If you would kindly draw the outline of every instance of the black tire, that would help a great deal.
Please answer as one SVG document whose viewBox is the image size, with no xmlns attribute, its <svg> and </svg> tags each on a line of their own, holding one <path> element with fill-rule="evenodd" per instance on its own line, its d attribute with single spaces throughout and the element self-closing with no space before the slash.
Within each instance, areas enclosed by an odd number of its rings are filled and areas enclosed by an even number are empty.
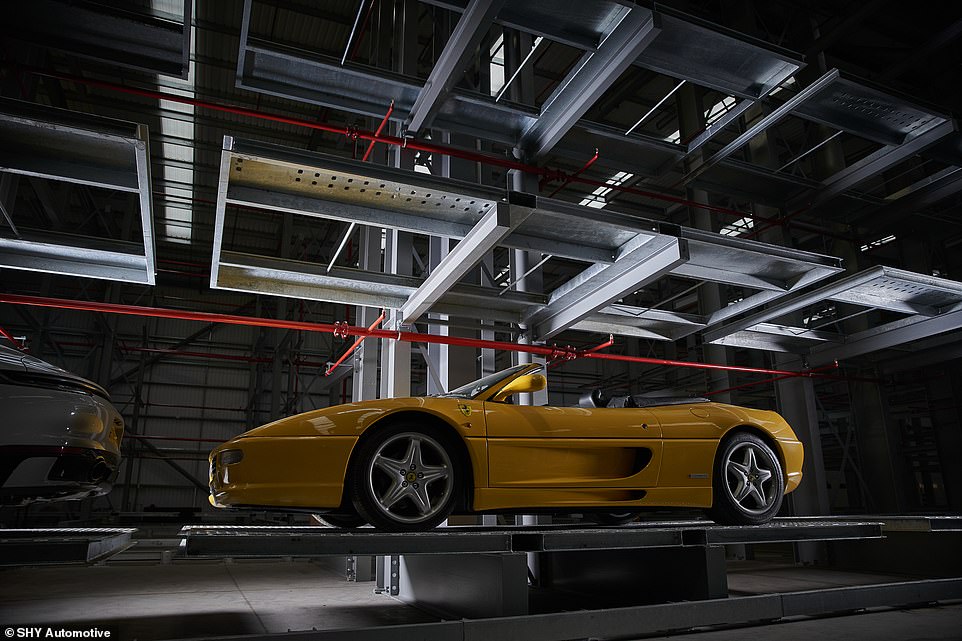
<svg viewBox="0 0 962 641">
<path fill-rule="evenodd" d="M 400 423 L 380 428 L 358 446 L 349 473 L 348 491 L 351 502 L 361 517 L 378 529 L 398 532 L 421 531 L 434 528 L 450 515 L 459 496 L 460 475 L 458 451 L 450 435 L 435 427 L 408 423 Z"/>
<path fill-rule="evenodd" d="M 313 514 L 314 518 L 324 524 L 337 528 L 352 529 L 363 526 L 367 523 L 363 518 L 356 514 L 334 513 L 325 513 L 323 514 Z"/>
<path fill-rule="evenodd" d="M 587 514 L 587 519 L 601 525 L 611 526 L 624 525 L 634 521 L 638 518 L 640 512 L 625 511 L 627 512 L 593 513 Z"/>
<path fill-rule="evenodd" d="M 745 432 L 736 432 L 721 442 L 716 458 L 713 476 L 713 505 L 708 515 L 717 523 L 732 525 L 758 525 L 770 521 L 778 511 L 783 501 L 785 485 L 784 471 L 777 455 L 767 443 L 758 436 Z"/>
</svg>

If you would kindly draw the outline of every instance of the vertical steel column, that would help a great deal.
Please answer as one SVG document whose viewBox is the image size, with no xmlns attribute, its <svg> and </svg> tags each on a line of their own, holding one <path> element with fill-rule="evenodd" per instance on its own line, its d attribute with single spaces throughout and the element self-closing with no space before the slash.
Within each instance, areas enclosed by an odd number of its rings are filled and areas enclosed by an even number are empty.
<svg viewBox="0 0 962 641">
<path fill-rule="evenodd" d="M 367 338 L 354 353 L 353 390 L 352 401 L 369 400 L 377 398 L 378 388 L 378 351 L 379 343 L 377 339 Z M 361 226 L 359 234 L 358 254 L 360 269 L 368 271 L 381 271 L 381 245 L 382 229 L 368 226 Z M 380 316 L 380 310 L 371 307 L 357 306 L 356 311 L 356 324 L 368 327 Z"/>
<path fill-rule="evenodd" d="M 701 90 L 690 84 L 686 84 L 677 93 L 676 101 L 679 118 L 679 129 L 682 140 L 687 140 L 705 128 L 705 116 Z M 721 286 L 713 283 L 705 283 L 698 290 L 699 313 L 708 315 L 726 306 L 728 302 L 722 300 Z M 709 231 L 716 231 L 713 224 L 711 211 L 695 207 L 690 210 L 691 223 L 693 227 Z M 727 347 L 707 344 L 702 346 L 704 361 L 721 364 L 728 364 Z M 708 389 L 727 389 L 732 386 L 729 374 L 721 370 L 715 370 L 708 373 Z M 687 195 L 688 199 L 699 203 L 710 204 L 707 192 L 689 187 Z M 697 150 L 687 158 L 686 164 L 696 166 L 703 162 L 703 150 Z M 726 403 L 732 401 L 729 393 L 716 395 L 713 400 Z M 686 173 L 690 169 L 686 165 Z"/>
<path fill-rule="evenodd" d="M 412 347 L 410 343 L 399 341 L 381 341 L 381 398 L 402 397 L 411 395 Z M 385 229 L 384 272 L 392 274 L 413 275 L 413 237 L 411 233 Z M 394 167 L 414 171 L 415 153 L 405 148 L 380 146 L 386 153 L 386 163 Z M 383 326 L 392 328 L 397 326 L 397 321 L 394 317 L 397 311 L 391 310 Z M 400 126 L 391 122 L 390 131 L 395 135 L 400 132 Z M 403 70 L 407 57 L 399 62 Z M 375 162 L 379 162 L 380 156 L 375 154 Z"/>
<path fill-rule="evenodd" d="M 271 420 L 277 420 L 282 418 L 281 391 L 287 387 L 282 383 L 283 375 L 283 362 L 292 334 L 291 330 L 283 333 L 275 332 L 271 377 L 270 416 Z M 283 214 L 280 253 L 282 258 L 290 258 L 290 245 L 293 223 L 293 214 Z M 286 298 L 278 298 L 276 318 L 287 319 L 288 302 Z"/>
<path fill-rule="evenodd" d="M 779 380 L 775 385 L 777 409 L 789 422 L 805 445 L 805 459 L 803 469 L 804 483 L 789 496 L 787 500 L 794 515 L 825 515 L 830 513 L 814 382 L 809 378 Z M 763 131 L 753 138 L 747 145 L 752 161 L 761 166 L 776 169 L 778 165 L 774 144 L 767 131 Z M 797 560 L 804 563 L 813 563 L 823 561 L 827 551 L 823 544 L 806 542 L 795 545 Z M 758 239 L 778 245 L 791 245 L 790 235 L 786 227 L 774 226 L 760 232 Z M 788 369 L 803 368 L 803 364 L 795 355 L 776 353 L 773 357 L 774 367 Z M 782 213 L 779 209 L 755 204 L 753 213 L 766 218 L 777 219 Z M 744 118 L 751 119 L 762 114 L 756 113 L 762 108 L 757 106 L 747 109 Z M 802 324 L 800 317 L 797 324 Z"/>
</svg>

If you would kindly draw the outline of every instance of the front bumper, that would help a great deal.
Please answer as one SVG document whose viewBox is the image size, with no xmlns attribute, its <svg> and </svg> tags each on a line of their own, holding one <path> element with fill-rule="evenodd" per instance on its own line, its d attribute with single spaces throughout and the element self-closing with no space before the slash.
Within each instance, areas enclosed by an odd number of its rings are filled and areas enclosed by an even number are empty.
<svg viewBox="0 0 962 641">
<path fill-rule="evenodd" d="M 341 504 L 345 478 L 351 452 L 358 438 L 343 436 L 311 436 L 307 437 L 243 437 L 226 443 L 213 450 L 209 458 L 210 503 L 215 507 L 220 507 L 336 508 Z M 238 450 L 244 453 L 238 462 L 226 465 L 222 462 L 222 454 L 230 450 Z"/>
</svg>

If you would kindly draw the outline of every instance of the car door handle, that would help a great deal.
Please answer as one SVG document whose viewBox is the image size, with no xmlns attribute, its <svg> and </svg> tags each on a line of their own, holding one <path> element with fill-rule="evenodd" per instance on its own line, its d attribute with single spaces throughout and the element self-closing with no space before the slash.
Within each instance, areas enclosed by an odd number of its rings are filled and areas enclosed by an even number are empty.
<svg viewBox="0 0 962 641">
<path fill-rule="evenodd" d="M 642 423 L 642 429 L 648 429 L 648 424 L 646 423 Z"/>
</svg>

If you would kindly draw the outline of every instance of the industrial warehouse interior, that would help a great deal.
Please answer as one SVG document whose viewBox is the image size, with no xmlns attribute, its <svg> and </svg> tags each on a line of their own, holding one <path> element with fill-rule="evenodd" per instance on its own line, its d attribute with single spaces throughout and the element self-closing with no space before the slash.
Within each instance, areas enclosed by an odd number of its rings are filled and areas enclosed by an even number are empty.
<svg viewBox="0 0 962 641">
<path fill-rule="evenodd" d="M 4 4 L 0 32 L 0 622 L 6 638 L 397 640 L 764 639 L 962 639 L 962 132 L 962 13 L 954 3 L 801 0 L 32 0 Z"/>
</svg>

